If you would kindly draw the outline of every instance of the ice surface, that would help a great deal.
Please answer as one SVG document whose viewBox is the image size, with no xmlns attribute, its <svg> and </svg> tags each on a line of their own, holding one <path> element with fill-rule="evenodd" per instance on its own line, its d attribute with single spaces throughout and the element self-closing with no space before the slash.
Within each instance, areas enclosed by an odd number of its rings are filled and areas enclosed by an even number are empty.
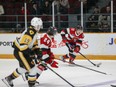
<svg viewBox="0 0 116 87">
<path fill-rule="evenodd" d="M 112 87 L 109 85 L 114 84 L 116 84 L 116 60 L 93 60 L 91 61 L 97 64 L 97 63 L 102 62 L 102 65 L 100 67 L 96 67 L 91 64 L 91 63 L 86 60 L 75 60 L 74 62 L 83 66 L 103 72 L 104 72 L 108 74 L 106 75 L 93 71 L 80 67 L 76 66 L 70 66 L 69 64 L 58 61 L 59 63 L 59 68 L 57 69 L 52 69 L 64 78 L 69 82 L 76 87 Z M 44 71 L 40 77 L 37 81 L 41 83 L 37 86 L 35 87 L 71 87 L 71 85 L 70 85 L 55 74 L 51 71 L 49 69 L 45 71 Z M 13 59 L 0 59 L 0 79 L 1 79 L 10 74 L 18 67 L 18 63 L 17 60 Z M 25 80 L 24 82 L 21 76 L 20 77 L 14 80 L 14 87 L 28 87 L 27 83 Z M 7 87 L 1 80 L 0 82 L 0 87 Z"/>
</svg>

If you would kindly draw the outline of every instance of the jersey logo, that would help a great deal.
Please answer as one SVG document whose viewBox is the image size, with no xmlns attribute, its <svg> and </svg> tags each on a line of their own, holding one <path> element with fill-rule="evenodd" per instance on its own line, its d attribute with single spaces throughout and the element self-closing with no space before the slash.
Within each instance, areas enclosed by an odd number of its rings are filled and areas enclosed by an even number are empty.
<svg viewBox="0 0 116 87">
<path fill-rule="evenodd" d="M 34 33 L 35 32 L 31 30 L 29 31 L 30 35 L 33 35 Z"/>
</svg>

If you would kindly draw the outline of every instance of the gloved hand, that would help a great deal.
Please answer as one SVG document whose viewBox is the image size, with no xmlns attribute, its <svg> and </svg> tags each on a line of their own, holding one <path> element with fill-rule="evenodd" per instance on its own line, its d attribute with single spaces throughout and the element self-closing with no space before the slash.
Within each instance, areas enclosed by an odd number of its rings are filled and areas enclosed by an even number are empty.
<svg viewBox="0 0 116 87">
<path fill-rule="evenodd" d="M 62 40 L 65 44 L 67 41 L 67 37 L 66 39 L 65 34 L 61 34 Z"/>
<path fill-rule="evenodd" d="M 58 68 L 58 62 L 54 61 L 52 61 L 51 65 L 50 63 L 51 67 L 56 68 Z"/>
<path fill-rule="evenodd" d="M 73 52 L 73 49 L 69 43 L 66 43 L 66 45 L 68 48 L 69 52 Z"/>
</svg>

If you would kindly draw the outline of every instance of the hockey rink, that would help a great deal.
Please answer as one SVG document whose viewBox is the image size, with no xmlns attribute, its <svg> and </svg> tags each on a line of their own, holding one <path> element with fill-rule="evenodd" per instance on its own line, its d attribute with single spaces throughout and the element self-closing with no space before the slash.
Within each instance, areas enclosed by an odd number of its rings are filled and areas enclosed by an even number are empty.
<svg viewBox="0 0 116 87">
<path fill-rule="evenodd" d="M 67 64 L 57 60 L 59 63 L 59 68 L 57 69 L 52 69 L 64 78 L 69 82 L 76 87 L 112 87 L 109 85 L 114 84 L 116 84 L 116 60 L 90 60 L 96 64 L 100 62 L 103 64 L 99 67 L 96 67 L 91 64 L 91 63 L 86 60 L 75 60 L 75 63 L 92 69 L 100 71 L 106 73 L 106 75 L 101 73 L 100 73 L 90 70 L 80 67 L 72 65 Z M 36 87 L 73 87 L 70 85 L 62 79 L 55 74 L 50 70 L 49 69 L 45 71 L 44 71 L 40 77 L 37 81 L 41 82 L 40 83 L 39 85 L 36 85 Z M 17 66 L 18 68 L 18 64 L 17 60 L 13 59 L 0 59 L 0 79 L 1 79 L 10 74 Z M 27 82 L 23 80 L 21 76 L 20 77 L 14 80 L 14 87 L 28 87 Z M 0 83 L 0 87 L 7 87 L 1 80 Z"/>
</svg>

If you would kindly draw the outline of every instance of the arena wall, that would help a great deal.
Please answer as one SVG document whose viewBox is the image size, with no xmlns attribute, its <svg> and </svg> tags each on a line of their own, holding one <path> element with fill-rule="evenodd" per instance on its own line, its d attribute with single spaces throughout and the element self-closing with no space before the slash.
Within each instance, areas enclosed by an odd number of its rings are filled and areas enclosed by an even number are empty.
<svg viewBox="0 0 116 87">
<path fill-rule="evenodd" d="M 95 60 L 93 59 L 106 60 L 116 60 L 116 34 L 114 33 L 85 33 L 85 37 L 83 41 L 83 46 L 82 44 L 81 51 L 79 51 L 87 57 L 87 58 L 91 59 Z M 0 34 L 0 59 L 4 59 L 5 58 L 10 59 L 14 59 L 13 52 L 12 44 L 16 37 L 20 37 L 20 34 Z M 52 50 L 56 57 L 60 57 L 58 56 L 68 53 L 68 50 L 65 45 L 62 41 L 60 34 L 58 34 L 55 36 L 55 40 L 52 44 Z M 76 59 L 85 59 L 79 54 L 78 53 Z M 41 34 L 38 37 L 38 41 L 39 39 L 39 38 Z"/>
</svg>

